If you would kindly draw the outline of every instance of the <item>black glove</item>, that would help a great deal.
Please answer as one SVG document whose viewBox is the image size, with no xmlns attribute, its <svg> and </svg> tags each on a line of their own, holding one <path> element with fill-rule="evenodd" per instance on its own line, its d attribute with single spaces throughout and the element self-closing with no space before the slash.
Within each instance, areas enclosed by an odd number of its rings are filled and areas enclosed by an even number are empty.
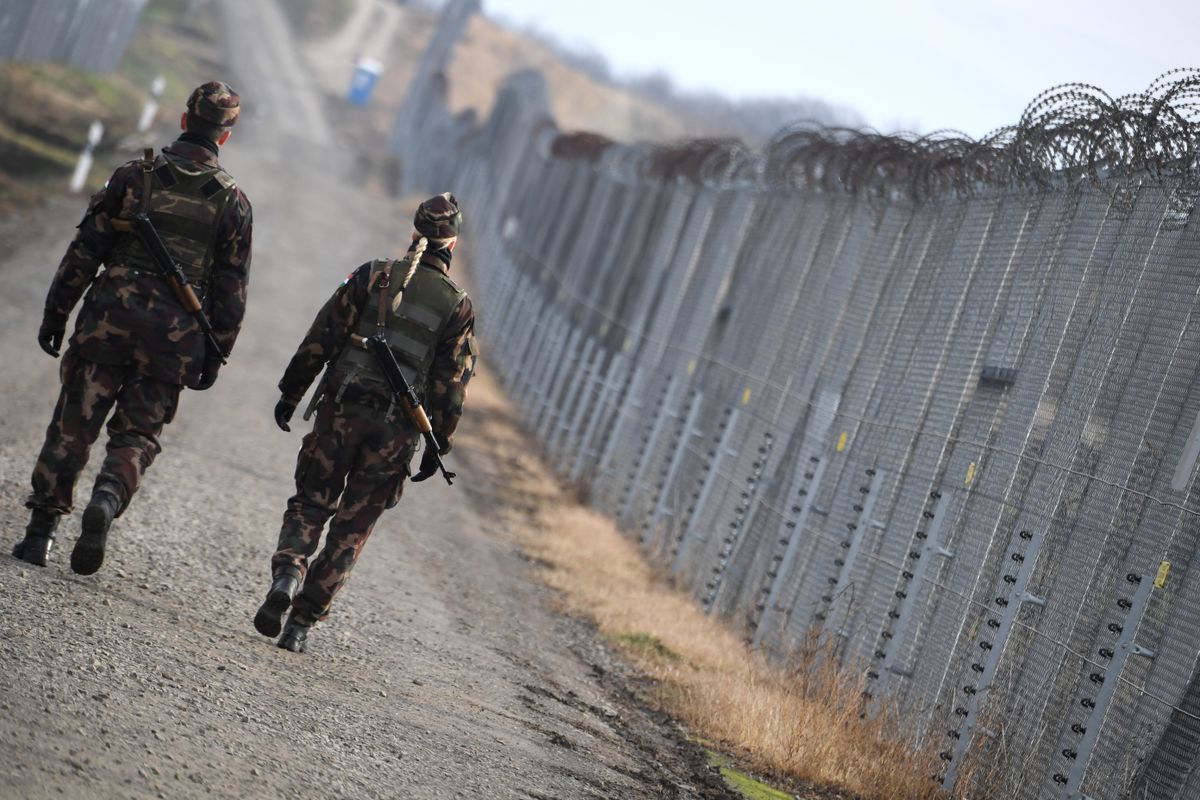
<svg viewBox="0 0 1200 800">
<path fill-rule="evenodd" d="M 200 378 L 194 389 L 200 391 L 206 390 L 210 388 L 215 384 L 222 361 L 218 357 L 206 356 L 202 369 Z"/>
<path fill-rule="evenodd" d="M 274 416 L 276 423 L 280 429 L 286 432 L 290 432 L 289 422 L 295 410 L 295 405 L 282 397 L 277 403 L 274 410 Z"/>
<path fill-rule="evenodd" d="M 65 320 L 49 316 L 45 316 L 38 332 L 37 339 L 40 346 L 46 353 L 53 357 L 58 358 L 65 334 Z"/>
<path fill-rule="evenodd" d="M 433 476 L 439 472 L 438 461 L 432 449 L 427 444 L 424 449 L 418 472 L 410 479 L 414 482 L 421 482 Z M 444 452 L 449 452 L 449 445 L 444 448 Z"/>
</svg>

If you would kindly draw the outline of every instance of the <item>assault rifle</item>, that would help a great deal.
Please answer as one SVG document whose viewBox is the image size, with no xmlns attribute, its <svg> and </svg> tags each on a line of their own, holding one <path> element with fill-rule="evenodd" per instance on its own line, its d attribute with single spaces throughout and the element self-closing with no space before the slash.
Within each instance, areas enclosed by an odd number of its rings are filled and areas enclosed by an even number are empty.
<svg viewBox="0 0 1200 800">
<path fill-rule="evenodd" d="M 445 479 L 448 485 L 452 485 L 456 474 L 447 470 L 440 456 L 440 446 L 434 433 L 429 419 L 414 389 L 405 377 L 390 347 L 382 334 L 377 334 L 368 338 L 352 335 L 352 344 L 368 351 L 376 360 L 395 398 L 405 410 L 410 419 L 421 434 L 425 442 L 426 453 L 431 453 L 436 462 L 437 468 Z"/>
<path fill-rule="evenodd" d="M 134 215 L 131 221 L 134 231 L 158 268 L 161 276 L 171 287 L 180 303 L 198 322 L 212 350 L 216 353 L 222 364 L 226 364 L 228 355 L 217 342 L 213 328 L 203 309 L 201 302 L 177 262 L 171 257 L 148 215 L 143 211 Z"/>
</svg>

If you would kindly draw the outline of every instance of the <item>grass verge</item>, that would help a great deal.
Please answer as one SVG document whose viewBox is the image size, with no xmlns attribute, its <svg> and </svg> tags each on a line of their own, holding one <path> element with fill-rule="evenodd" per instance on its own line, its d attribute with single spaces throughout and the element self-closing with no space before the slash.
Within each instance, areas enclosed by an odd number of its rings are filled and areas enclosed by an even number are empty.
<svg viewBox="0 0 1200 800">
<path fill-rule="evenodd" d="M 816 650 L 786 667 L 771 663 L 718 621 L 702 613 L 690 596 L 669 586 L 642 556 L 636 544 L 620 533 L 611 520 L 579 504 L 535 454 L 498 386 L 484 373 L 471 385 L 470 415 L 485 421 L 458 434 L 494 463 L 504 516 L 541 580 L 558 591 L 566 611 L 588 619 L 655 683 L 655 701 L 698 736 L 735 755 L 740 763 L 783 784 L 815 787 L 806 797 L 852 796 L 869 800 L 929 800 L 940 796 L 929 779 L 937 770 L 936 754 L 909 741 L 897 719 L 863 717 L 861 678 L 839 670 Z"/>
<path fill-rule="evenodd" d="M 63 189 L 86 140 L 87 129 L 94 119 L 104 123 L 105 131 L 87 187 L 98 188 L 116 163 L 139 155 L 138 144 L 131 141 L 153 78 L 160 73 L 167 80 L 159 114 L 164 129 L 172 129 L 192 87 L 222 72 L 215 55 L 215 23 L 207 6 L 194 6 L 186 0 L 151 0 L 115 73 L 100 76 L 58 64 L 0 64 L 0 105 L 9 110 L 0 124 L 0 213 L 36 204 L 46 194 Z"/>
<path fill-rule="evenodd" d="M 709 765 L 719 769 L 723 779 L 729 787 L 736 791 L 747 800 L 792 800 L 793 794 L 783 792 L 755 779 L 733 767 L 729 758 L 712 750 L 708 750 Z"/>
</svg>

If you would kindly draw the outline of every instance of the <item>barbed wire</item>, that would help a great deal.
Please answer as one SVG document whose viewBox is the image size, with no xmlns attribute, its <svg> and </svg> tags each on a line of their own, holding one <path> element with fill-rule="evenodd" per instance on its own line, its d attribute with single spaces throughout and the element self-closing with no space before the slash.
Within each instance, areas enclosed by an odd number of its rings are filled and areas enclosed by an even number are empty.
<svg viewBox="0 0 1200 800">
<path fill-rule="evenodd" d="M 852 193 L 880 199 L 920 201 L 949 194 L 966 195 L 988 188 L 1024 185 L 1048 186 L 1060 181 L 1098 180 L 1146 171 L 1159 180 L 1168 175 L 1196 178 L 1200 145 L 1200 68 L 1184 68 L 1162 74 L 1144 92 L 1113 98 L 1098 87 L 1077 82 L 1053 87 L 1033 98 L 1017 123 L 975 139 L 959 131 L 939 131 L 921 136 L 822 126 L 804 122 L 784 128 L 758 153 L 735 139 L 700 139 L 665 145 L 621 145 L 595 133 L 560 133 L 549 150 L 554 157 L 590 161 L 627 176 L 664 183 L 683 181 L 718 187 L 742 185 Z"/>
</svg>

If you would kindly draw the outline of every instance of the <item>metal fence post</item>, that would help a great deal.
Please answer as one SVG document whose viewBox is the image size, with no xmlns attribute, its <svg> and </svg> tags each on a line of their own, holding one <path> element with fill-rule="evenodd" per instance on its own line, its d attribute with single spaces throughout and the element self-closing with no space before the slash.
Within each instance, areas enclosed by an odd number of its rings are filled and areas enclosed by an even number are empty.
<svg viewBox="0 0 1200 800">
<path fill-rule="evenodd" d="M 618 518 L 623 524 L 627 524 L 635 501 L 639 494 L 652 453 L 668 422 L 676 414 L 671 409 L 674 398 L 674 391 L 678 383 L 677 378 L 673 374 L 668 378 L 652 416 L 653 422 L 648 436 L 641 444 L 633 472 L 627 485 L 622 501 L 621 510 Z"/>
<path fill-rule="evenodd" d="M 763 443 L 758 450 L 758 458 L 753 462 L 751 474 L 746 480 L 746 487 L 741 493 L 741 500 L 735 511 L 735 518 L 730 524 L 730 530 L 723 539 L 722 546 L 712 570 L 712 576 L 705 585 L 706 591 L 701 600 L 701 606 L 707 614 L 711 612 L 722 586 L 727 569 L 729 559 L 737 544 L 759 490 L 764 470 L 772 450 L 774 437 L 769 431 L 763 435 Z"/>
<path fill-rule="evenodd" d="M 1099 688 L 1094 699 L 1084 697 L 1080 704 L 1089 711 L 1086 722 L 1071 728 L 1082 737 L 1074 750 L 1064 750 L 1062 754 L 1073 762 L 1068 775 L 1054 774 L 1054 781 L 1064 785 L 1062 800 L 1088 800 L 1080 791 L 1094 747 L 1098 740 L 1106 716 L 1113 701 L 1122 671 L 1130 656 L 1154 658 L 1156 653 L 1135 644 L 1139 623 L 1149 603 L 1155 582 L 1150 576 L 1130 574 L 1124 579 L 1133 589 L 1132 598 L 1120 598 L 1117 606 L 1122 609 L 1121 621 L 1108 624 L 1108 629 L 1116 638 L 1112 648 L 1100 651 L 1099 656 L 1109 660 L 1106 670 L 1089 672 L 1089 682 Z"/>
<path fill-rule="evenodd" d="M 1044 605 L 1045 599 L 1030 594 L 1029 587 L 1034 567 L 1045 540 L 1045 531 L 1019 530 L 1007 560 L 1017 567 L 1016 574 L 1002 584 L 1010 591 L 997 591 L 993 604 L 1003 610 L 999 619 L 990 618 L 986 627 L 994 631 L 993 637 L 981 639 L 979 650 L 983 658 L 970 664 L 975 677 L 961 689 L 968 699 L 965 706 L 956 706 L 955 714 L 962 718 L 961 725 L 946 734 L 954 740 L 953 751 L 943 751 L 942 758 L 949 763 L 941 784 L 946 791 L 952 790 L 960 767 L 977 726 L 982 702 L 991 689 L 1009 636 L 1017 620 L 1018 612 L 1023 604 Z"/>
<path fill-rule="evenodd" d="M 725 419 L 718 425 L 719 431 L 718 440 L 715 446 L 708 454 L 708 461 L 702 470 L 703 476 L 699 489 L 693 497 L 694 504 L 688 514 L 687 523 L 672 560 L 669 572 L 673 575 L 678 574 L 685 562 L 688 551 L 699 534 L 696 521 L 701 515 L 719 475 L 719 470 L 722 460 L 727 456 L 736 457 L 738 451 L 730 449 L 729 444 L 740 412 L 737 406 L 729 406 L 725 413 Z"/>
<path fill-rule="evenodd" d="M 633 412 L 642 408 L 641 392 L 646 376 L 644 368 L 638 365 L 635 369 L 629 385 L 629 390 L 623 399 L 618 400 L 620 373 L 615 375 L 616 381 L 610 384 L 612 391 L 609 396 L 615 412 L 615 418 L 603 446 L 597 466 L 597 472 L 603 475 L 609 468 L 617 444 L 629 419 L 633 418 Z"/>
<path fill-rule="evenodd" d="M 894 620 L 894 626 L 885 626 L 875 658 L 883 660 L 879 669 L 868 672 L 868 678 L 881 680 L 877 691 L 885 690 L 893 675 L 906 676 L 898 665 L 899 649 L 897 642 L 908 632 L 918 597 L 921 593 L 928 570 L 936 556 L 951 558 L 954 554 L 942 545 L 942 528 L 948 513 L 949 495 L 935 490 L 931 496 L 935 503 L 933 510 L 927 512 L 925 518 L 928 522 L 928 529 L 917 532 L 916 537 L 921 544 L 909 554 L 909 563 L 901 577 L 903 582 L 895 593 L 900 605 L 888 612 L 889 621 Z"/>
<path fill-rule="evenodd" d="M 625 366 L 625 357 L 619 353 L 613 356 L 608 369 L 599 383 L 599 392 L 595 400 L 591 405 L 592 409 L 585 429 L 577 445 L 577 451 L 569 475 L 570 481 L 580 481 L 588 458 L 599 455 L 591 446 L 602 421 L 609 419 L 609 412 L 613 398 L 619 390 L 619 386 Z M 623 412 L 619 405 L 611 410 L 618 416 Z"/>
<path fill-rule="evenodd" d="M 562 453 L 565 447 L 568 456 L 571 447 L 580 447 L 580 427 L 587 411 L 591 405 L 590 398 L 594 376 L 604 352 L 598 348 L 594 338 L 589 337 L 586 342 L 582 359 L 582 368 L 577 370 L 574 385 L 570 388 L 569 395 L 564 405 L 564 412 L 561 423 L 548 444 L 559 472 L 567 471 L 567 462 Z"/>
<path fill-rule="evenodd" d="M 531 341 L 528 357 L 524 360 L 533 367 L 522 370 L 528 377 L 518 391 L 526 405 L 541 404 L 543 383 L 554 362 L 550 354 L 561 348 L 565 341 L 566 335 L 565 330 L 566 326 L 561 313 L 552 305 L 548 305 L 545 313 L 546 323 L 544 333 L 540 333 L 542 325 L 535 327 L 531 332 Z"/>
<path fill-rule="evenodd" d="M 859 491 L 862 496 L 856 506 L 858 513 L 857 522 L 848 524 L 847 538 L 840 544 L 845 553 L 834 561 L 834 565 L 840 569 L 837 577 L 829 579 L 830 589 L 822 598 L 823 608 L 814 617 L 822 623 L 823 629 L 829 627 L 832 605 L 845 589 L 848 584 L 851 573 L 863 546 L 863 541 L 869 527 L 874 524 L 874 509 L 885 474 L 883 470 L 870 468 L 865 471 L 870 480 L 869 484 L 860 487 Z M 842 636 L 844 632 L 839 629 L 835 632 Z"/>
<path fill-rule="evenodd" d="M 544 445 L 549 446 L 548 440 L 565 408 L 556 401 L 564 397 L 569 385 L 565 385 L 562 376 L 573 366 L 578 366 L 577 349 L 583 334 L 581 327 L 572 325 L 570 333 L 563 342 L 562 349 L 555 352 L 548 370 L 543 397 L 539 409 L 539 415 L 536 432 Z M 576 368 L 576 375 L 581 371 Z"/>
<path fill-rule="evenodd" d="M 690 439 L 701 433 L 695 426 L 704 395 L 698 391 L 693 391 L 690 396 L 688 408 L 684 416 L 684 420 L 676 437 L 669 463 L 665 470 L 653 512 L 645 528 L 642 539 L 643 548 L 649 548 L 657 534 L 658 526 L 663 516 L 670 513 L 667 509 L 669 497 L 688 449 Z"/>
<path fill-rule="evenodd" d="M 760 614 L 758 620 L 753 623 L 754 631 L 752 646 L 756 648 L 760 647 L 766 634 L 774 625 L 775 614 L 782 610 L 778 605 L 783 587 L 792 570 L 807 529 L 808 519 L 828 463 L 828 459 L 815 455 L 810 457 L 808 466 L 800 468 L 786 497 L 795 498 L 786 517 L 781 521 L 778 535 L 785 545 L 785 549 L 777 564 L 767 569 L 768 585 L 766 595 L 759 608 Z"/>
</svg>

